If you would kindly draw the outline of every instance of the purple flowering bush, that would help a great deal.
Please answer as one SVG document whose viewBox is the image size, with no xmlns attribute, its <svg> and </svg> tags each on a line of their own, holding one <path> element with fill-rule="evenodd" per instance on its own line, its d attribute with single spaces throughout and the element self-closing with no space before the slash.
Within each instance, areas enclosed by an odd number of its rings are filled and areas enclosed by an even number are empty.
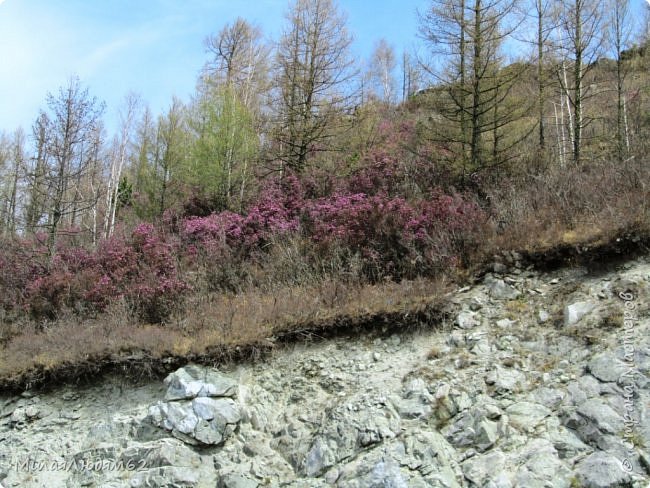
<svg viewBox="0 0 650 488">
<path fill-rule="evenodd" d="M 151 322 L 160 322 L 166 319 L 190 288 L 180 277 L 176 263 L 176 248 L 167 242 L 152 224 L 139 224 L 128 238 L 117 236 L 101 241 L 95 250 L 89 250 L 78 247 L 61 247 L 46 266 L 42 266 L 40 272 L 26 281 L 25 286 L 26 291 L 23 305 L 33 317 L 54 319 L 61 309 L 68 308 L 81 313 L 93 313 L 103 311 L 111 301 L 123 298 L 142 319 Z"/>
<path fill-rule="evenodd" d="M 160 226 L 141 222 L 131 232 L 100 241 L 94 249 L 88 249 L 62 241 L 53 257 L 47 255 L 42 239 L 15 241 L 0 254 L 0 306 L 5 310 L 25 310 L 35 318 L 54 319 L 61 310 L 68 309 L 81 314 L 93 314 L 103 311 L 112 302 L 123 299 L 141 319 L 151 322 L 164 322 L 192 288 L 199 289 L 207 285 L 208 291 L 237 292 L 256 282 L 261 273 L 265 283 L 292 281 L 291 266 L 318 279 L 325 263 L 334 263 L 326 273 L 357 274 L 354 279 L 374 282 L 388 278 L 399 279 L 435 274 L 446 267 L 459 265 L 469 245 L 473 244 L 486 218 L 480 208 L 466 197 L 437 190 L 407 198 L 399 193 L 407 174 L 399 161 L 389 154 L 377 155 L 346 177 L 322 176 L 319 184 L 310 174 L 301 177 L 291 174 L 269 179 L 243 213 L 223 211 L 203 216 L 186 216 L 167 211 Z M 290 242 L 291 256 L 280 270 L 274 260 Z"/>
</svg>

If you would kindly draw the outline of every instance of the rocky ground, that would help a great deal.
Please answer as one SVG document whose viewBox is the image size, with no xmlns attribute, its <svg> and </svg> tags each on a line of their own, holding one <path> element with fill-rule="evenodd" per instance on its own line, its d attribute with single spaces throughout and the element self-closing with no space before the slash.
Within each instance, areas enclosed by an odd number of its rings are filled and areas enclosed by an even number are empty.
<svg viewBox="0 0 650 488">
<path fill-rule="evenodd" d="M 476 285 L 458 290 L 449 296 L 454 320 L 419 333 L 398 334 L 388 329 L 352 339 L 342 338 L 285 348 L 264 361 L 219 370 L 190 366 L 177 371 L 164 380 L 136 387 L 123 385 L 117 377 L 86 389 L 60 388 L 51 393 L 26 392 L 18 397 L 0 397 L 0 484 L 5 487 L 183 487 L 187 486 L 241 488 L 264 486 L 315 487 L 332 485 L 351 488 L 386 487 L 650 487 L 650 323 L 649 310 L 650 260 L 640 259 L 598 274 L 579 267 L 546 274 L 520 268 L 510 255 L 510 265 L 500 263 Z"/>
</svg>

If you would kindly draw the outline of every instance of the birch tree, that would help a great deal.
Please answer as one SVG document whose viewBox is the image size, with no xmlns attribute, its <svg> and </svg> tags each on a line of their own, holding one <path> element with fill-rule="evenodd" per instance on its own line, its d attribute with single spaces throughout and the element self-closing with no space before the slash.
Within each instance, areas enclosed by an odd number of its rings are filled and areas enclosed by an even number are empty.
<svg viewBox="0 0 650 488">
<path fill-rule="evenodd" d="M 601 51 L 603 37 L 601 32 L 603 21 L 603 5 L 602 0 L 571 0 L 559 2 L 559 35 L 557 41 L 557 46 L 564 58 L 558 79 L 569 106 L 570 127 L 572 147 L 572 162 L 577 165 L 582 163 L 583 155 L 583 129 L 592 121 L 585 116 L 585 104 L 592 94 L 590 88 L 585 83 L 588 74 L 595 65 L 596 60 Z M 565 63 L 572 65 L 571 74 L 567 77 Z"/>
</svg>

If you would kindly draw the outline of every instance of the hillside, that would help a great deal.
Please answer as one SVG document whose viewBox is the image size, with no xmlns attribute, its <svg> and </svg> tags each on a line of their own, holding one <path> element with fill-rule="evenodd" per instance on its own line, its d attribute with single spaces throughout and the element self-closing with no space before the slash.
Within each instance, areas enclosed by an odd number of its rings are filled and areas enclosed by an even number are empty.
<svg viewBox="0 0 650 488">
<path fill-rule="evenodd" d="M 164 380 L 131 385 L 117 375 L 83 388 L 73 386 L 0 397 L 1 481 L 4 486 L 182 486 L 255 487 L 259 486 L 422 487 L 548 486 L 573 488 L 646 487 L 650 479 L 650 425 L 648 421 L 650 358 L 648 307 L 650 263 L 646 258 L 589 268 L 578 266 L 545 273 L 522 267 L 516 260 L 497 264 L 475 284 L 446 294 L 446 317 L 407 332 L 387 323 L 361 335 L 349 334 L 279 347 L 265 360 L 224 365 L 219 368 L 186 366 Z"/>
</svg>

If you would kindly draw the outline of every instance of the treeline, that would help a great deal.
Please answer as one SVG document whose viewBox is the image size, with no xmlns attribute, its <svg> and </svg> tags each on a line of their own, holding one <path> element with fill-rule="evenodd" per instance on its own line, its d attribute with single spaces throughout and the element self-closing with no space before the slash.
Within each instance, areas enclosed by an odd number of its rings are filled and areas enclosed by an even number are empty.
<svg viewBox="0 0 650 488">
<path fill-rule="evenodd" d="M 120 223 L 132 227 L 141 221 L 160 222 L 169 211 L 184 216 L 205 216 L 225 210 L 244 215 L 268 176 L 333 174 L 344 177 L 379 159 L 388 138 L 378 136 L 386 126 L 408 128 L 406 137 L 394 143 L 423 170 L 423 160 L 430 162 L 429 188 L 410 188 L 403 196 L 424 196 L 433 186 L 470 190 L 486 175 L 585 165 L 599 159 L 615 160 L 622 164 L 638 164 L 648 132 L 647 28 L 635 24 L 629 0 L 433 0 L 419 16 L 420 50 L 398 54 L 386 39 L 379 40 L 370 59 L 360 64 L 351 55 L 352 38 L 344 14 L 333 0 L 297 0 L 289 6 L 280 39 L 267 43 L 260 29 L 242 18 L 228 24 L 204 41 L 208 57 L 191 101 L 172 100 L 166 112 L 155 116 L 132 94 L 124 100 L 118 134 L 108 137 L 102 123 L 105 108 L 76 77 L 47 98 L 29 133 L 19 129 L 0 138 L 0 231 L 6 236 L 36 236 L 53 256 L 62 237 L 74 245 L 94 245 L 113 234 Z M 322 179 L 311 188 L 314 197 L 327 196 Z"/>
</svg>

